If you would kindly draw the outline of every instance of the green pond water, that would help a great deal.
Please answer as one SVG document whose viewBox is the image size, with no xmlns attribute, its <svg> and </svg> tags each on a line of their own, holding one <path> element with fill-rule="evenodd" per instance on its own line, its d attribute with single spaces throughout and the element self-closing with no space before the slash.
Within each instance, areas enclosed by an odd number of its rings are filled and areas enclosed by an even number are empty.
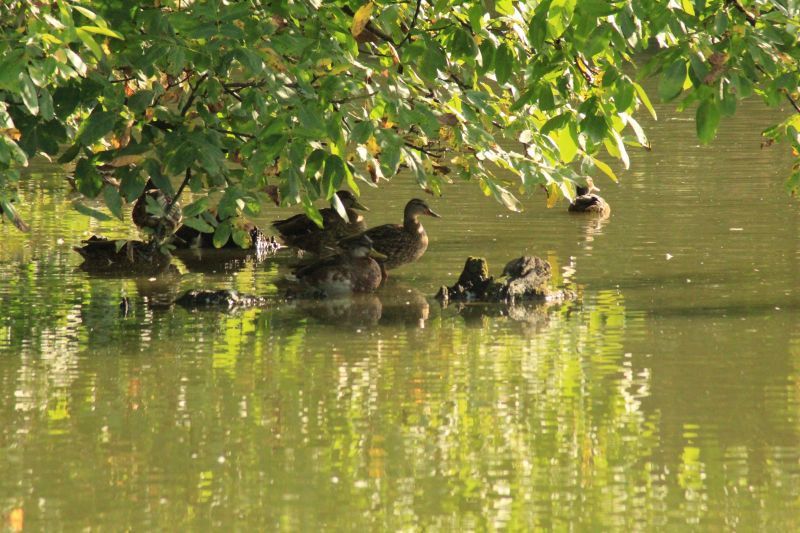
<svg viewBox="0 0 800 533">
<path fill-rule="evenodd" d="M 99 223 L 73 212 L 62 169 L 39 164 L 21 186 L 21 211 L 34 230 L 22 235 L 7 223 L 0 230 L 0 530 L 185 531 L 522 531 L 529 530 L 798 531 L 800 520 L 800 203 L 787 197 L 782 183 L 792 161 L 785 145 L 761 150 L 759 130 L 779 116 L 749 102 L 731 119 L 724 119 L 716 143 L 698 147 L 692 115 L 660 108 L 660 121 L 646 123 L 654 150 L 631 152 L 632 170 L 620 170 L 621 185 L 597 179 L 614 212 L 608 221 L 568 215 L 565 204 L 546 210 L 542 195 L 527 200 L 524 214 L 509 213 L 468 182 L 447 186 L 443 199 L 428 198 L 442 219 L 425 219 L 431 246 L 419 263 L 395 271 L 390 284 L 375 295 L 336 302 L 280 302 L 276 286 L 295 259 L 287 252 L 265 261 L 222 262 L 209 255 L 176 261 L 181 275 L 158 280 L 92 277 L 77 269 L 81 259 L 71 248 L 92 233 L 131 238 L 136 234 L 123 224 Z M 509 258 L 537 254 L 552 262 L 556 281 L 578 292 L 578 301 L 528 314 L 504 316 L 495 309 L 442 309 L 431 297 L 440 285 L 453 283 L 468 255 L 484 255 L 496 273 Z M 227 314 L 152 306 L 190 288 L 230 288 L 271 297 L 271 306 Z M 379 190 L 363 190 L 370 224 L 399 221 L 404 203 L 421 192 L 403 175 Z M 123 293 L 131 299 L 131 314 L 121 317 L 118 304 Z M 290 212 L 268 207 L 262 223 Z"/>
</svg>

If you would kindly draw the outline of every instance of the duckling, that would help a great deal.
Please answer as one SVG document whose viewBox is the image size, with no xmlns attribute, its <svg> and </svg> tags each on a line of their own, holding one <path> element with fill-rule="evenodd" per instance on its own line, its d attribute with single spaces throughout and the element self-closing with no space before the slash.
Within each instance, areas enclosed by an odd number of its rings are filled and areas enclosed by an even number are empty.
<svg viewBox="0 0 800 533">
<path fill-rule="evenodd" d="M 601 190 L 595 186 L 592 178 L 586 177 L 586 186 L 576 186 L 576 192 L 577 196 L 567 209 L 571 212 L 600 214 L 603 217 L 609 216 L 611 210 L 609 204 L 602 198 L 593 192 Z"/>
<path fill-rule="evenodd" d="M 405 206 L 403 224 L 386 224 L 369 229 L 363 233 L 372 240 L 374 249 L 388 257 L 381 265 L 385 270 L 397 268 L 402 265 L 417 261 L 425 252 L 428 245 L 428 238 L 424 228 L 419 220 L 420 215 L 425 215 L 440 218 L 423 200 L 415 198 L 409 201 Z"/>
<path fill-rule="evenodd" d="M 358 214 L 355 210 L 369 211 L 367 207 L 360 203 L 350 191 L 341 190 L 335 193 L 345 208 L 348 220 L 344 220 L 334 208 L 325 208 L 320 211 L 323 221 L 323 228 L 318 227 L 306 214 L 299 214 L 283 220 L 278 220 L 272 223 L 272 227 L 277 231 L 286 245 L 291 246 L 319 255 L 325 251 L 334 248 L 337 242 L 344 238 L 360 234 L 367 228 L 362 216 Z"/>
<path fill-rule="evenodd" d="M 342 250 L 339 254 L 299 268 L 294 273 L 295 277 L 304 284 L 322 292 L 327 296 L 341 295 L 353 292 L 373 292 L 379 287 L 382 281 L 381 268 L 375 259 L 385 260 L 386 256 L 375 251 L 371 239 L 362 234 L 340 240 L 337 247 Z"/>
</svg>

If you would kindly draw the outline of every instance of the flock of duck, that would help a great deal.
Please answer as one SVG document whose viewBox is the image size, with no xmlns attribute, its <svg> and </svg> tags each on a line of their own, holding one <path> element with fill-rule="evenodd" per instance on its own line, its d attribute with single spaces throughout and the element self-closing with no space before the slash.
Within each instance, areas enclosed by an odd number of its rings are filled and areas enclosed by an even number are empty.
<svg viewBox="0 0 800 533">
<path fill-rule="evenodd" d="M 344 190 L 334 193 L 345 210 L 342 214 L 333 207 L 321 209 L 322 228 L 304 213 L 286 219 L 274 221 L 272 227 L 286 246 L 294 247 L 313 258 L 294 269 L 292 279 L 305 288 L 330 296 L 358 292 L 373 292 L 383 284 L 388 276 L 387 271 L 416 261 L 422 257 L 428 246 L 428 236 L 420 220 L 421 216 L 440 217 L 422 199 L 414 198 L 405 205 L 402 224 L 388 224 L 367 228 L 364 218 L 358 211 L 369 211 L 351 192 Z M 164 231 L 174 235 L 172 242 L 179 247 L 196 246 L 207 247 L 212 245 L 210 237 L 182 224 L 180 209 L 172 209 L 174 202 L 165 197 L 156 189 L 147 189 L 134 205 L 131 217 L 137 226 L 155 231 Z M 93 237 L 81 248 L 75 248 L 87 262 L 97 262 L 98 256 L 120 254 L 130 258 L 137 253 L 142 256 L 145 243 L 136 242 L 122 253 L 115 242 Z M 569 212 L 593 213 L 606 217 L 610 212 L 608 204 L 594 192 L 598 190 L 591 178 L 586 178 L 586 186 L 576 187 L 577 196 L 569 206 Z M 160 202 L 167 212 L 161 221 L 148 213 L 147 203 Z M 247 227 L 254 242 L 266 239 L 257 227 Z M 100 258 L 112 262 L 113 257 Z"/>
</svg>

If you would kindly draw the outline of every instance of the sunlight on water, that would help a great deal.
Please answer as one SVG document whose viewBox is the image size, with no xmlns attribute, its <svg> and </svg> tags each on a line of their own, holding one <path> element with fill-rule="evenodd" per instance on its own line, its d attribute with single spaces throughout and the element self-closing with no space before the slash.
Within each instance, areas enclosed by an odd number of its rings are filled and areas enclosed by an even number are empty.
<svg viewBox="0 0 800 533">
<path fill-rule="evenodd" d="M 447 187 L 444 198 L 429 201 L 444 218 L 424 220 L 432 244 L 420 263 L 398 270 L 378 294 L 332 301 L 283 301 L 278 287 L 295 259 L 288 251 L 264 262 L 218 254 L 181 254 L 176 271 L 154 279 L 87 276 L 71 247 L 94 232 L 120 238 L 136 236 L 126 225 L 93 222 L 73 211 L 61 170 L 39 165 L 22 187 L 22 213 L 34 229 L 28 236 L 0 225 L 0 514 L 6 521 L 22 512 L 29 529 L 244 530 L 620 530 L 685 529 L 790 531 L 800 529 L 800 294 L 800 207 L 784 193 L 781 180 L 790 162 L 783 146 L 760 151 L 757 122 L 769 123 L 758 104 L 723 122 L 718 141 L 709 147 L 694 146 L 694 122 L 659 108 L 660 123 L 648 124 L 654 151 L 631 153 L 633 171 L 621 172 L 623 184 L 598 183 L 614 211 L 607 221 L 570 216 L 564 204 L 547 211 L 541 197 L 529 200 L 524 214 L 508 213 L 467 183 Z M 441 308 L 432 296 L 441 285 L 454 283 L 468 255 L 485 255 L 495 273 L 511 258 L 532 253 L 550 260 L 557 284 L 566 284 L 580 296 L 576 302 L 531 312 L 477 306 Z M 236 312 L 190 311 L 167 304 L 189 288 L 228 288 L 269 297 L 268 307 Z M 393 185 L 363 193 L 371 225 L 400 220 L 404 203 L 421 192 L 402 176 Z M 287 214 L 269 207 L 261 223 Z M 132 304 L 126 316 L 119 306 L 124 295 Z"/>
</svg>

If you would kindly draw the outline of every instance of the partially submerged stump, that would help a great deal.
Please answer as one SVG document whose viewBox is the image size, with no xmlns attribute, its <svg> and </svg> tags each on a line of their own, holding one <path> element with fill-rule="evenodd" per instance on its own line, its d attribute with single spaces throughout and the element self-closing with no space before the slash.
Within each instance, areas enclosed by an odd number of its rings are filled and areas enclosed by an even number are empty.
<svg viewBox="0 0 800 533">
<path fill-rule="evenodd" d="M 266 304 L 266 299 L 250 295 L 239 294 L 236 290 L 190 290 L 185 293 L 174 302 L 187 309 L 209 308 L 238 309 L 262 306 Z"/>
<path fill-rule="evenodd" d="M 551 266 L 546 260 L 531 256 L 523 256 L 509 262 L 505 267 L 501 276 L 497 280 L 489 275 L 488 264 L 484 258 L 469 257 L 456 284 L 450 287 L 442 286 L 435 297 L 445 307 L 451 302 L 476 302 L 513 304 L 525 302 L 556 302 L 571 298 L 569 293 L 562 290 L 554 290 L 548 286 L 551 276 Z"/>
</svg>

